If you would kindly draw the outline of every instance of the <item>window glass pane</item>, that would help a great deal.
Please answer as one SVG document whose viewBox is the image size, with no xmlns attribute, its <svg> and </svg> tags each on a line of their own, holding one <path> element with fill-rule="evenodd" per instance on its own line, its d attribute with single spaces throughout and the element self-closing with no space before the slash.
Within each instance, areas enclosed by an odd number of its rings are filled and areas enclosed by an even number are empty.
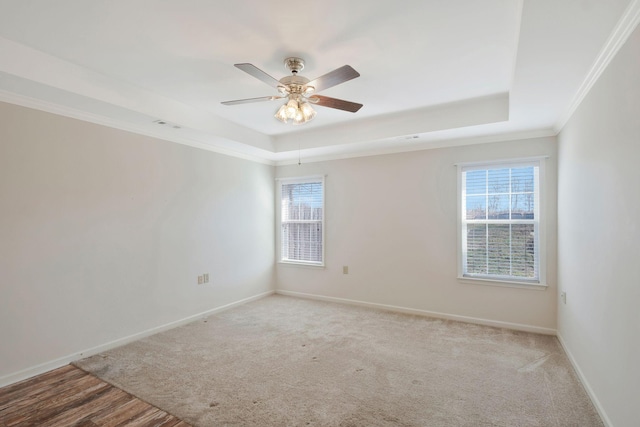
<svg viewBox="0 0 640 427">
<path fill-rule="evenodd" d="M 283 220 L 318 220 L 322 219 L 322 182 L 313 182 L 315 183 L 293 184 L 286 184 L 282 185 L 282 216 Z"/>
<path fill-rule="evenodd" d="M 489 274 L 506 276 L 510 275 L 510 263 L 511 259 L 510 244 L 510 225 L 500 225 L 488 224 L 488 253 L 489 263 L 488 270 Z"/>
<path fill-rule="evenodd" d="M 486 178 L 487 170 L 478 170 L 476 171 L 470 171 L 466 172 L 466 183 L 465 181 L 467 195 L 472 194 L 486 194 Z"/>
<path fill-rule="evenodd" d="M 510 171 L 509 167 L 504 169 L 492 169 L 488 170 L 488 194 L 504 193 L 508 193 L 510 190 L 509 181 L 510 183 Z"/>
<path fill-rule="evenodd" d="M 467 196 L 466 201 L 466 219 L 486 219 L 486 198 L 485 194 L 480 196 Z"/>
<path fill-rule="evenodd" d="M 520 277 L 534 278 L 536 276 L 535 269 L 535 247 L 534 224 L 513 224 L 512 229 L 511 255 L 512 259 L 512 275 Z"/>
<path fill-rule="evenodd" d="M 534 166 L 529 166 L 531 167 L 515 168 L 511 169 L 512 181 L 512 192 L 534 192 Z"/>
<path fill-rule="evenodd" d="M 322 262 L 322 223 L 318 222 L 316 223 L 288 223 L 282 224 L 282 259 L 316 262 Z"/>
<path fill-rule="evenodd" d="M 487 260 L 486 233 L 487 225 L 483 224 L 469 224 L 467 227 L 467 260 L 466 273 L 473 274 L 487 274 L 486 262 Z"/>
<path fill-rule="evenodd" d="M 534 193 L 516 193 L 511 196 L 512 202 L 512 219 L 534 219 Z"/>
<path fill-rule="evenodd" d="M 488 204 L 487 211 L 488 219 L 509 219 L 509 195 L 496 195 L 490 194 L 488 197 Z"/>
</svg>

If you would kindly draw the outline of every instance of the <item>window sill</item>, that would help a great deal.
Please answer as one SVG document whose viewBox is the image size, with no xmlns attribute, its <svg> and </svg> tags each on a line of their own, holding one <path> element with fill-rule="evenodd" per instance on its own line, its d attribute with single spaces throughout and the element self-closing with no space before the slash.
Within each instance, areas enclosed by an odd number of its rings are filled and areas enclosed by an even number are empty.
<svg viewBox="0 0 640 427">
<path fill-rule="evenodd" d="M 494 279 L 477 278 L 462 276 L 458 276 L 457 278 L 459 282 L 471 284 L 480 285 L 502 287 L 517 288 L 529 290 L 534 290 L 543 291 L 547 289 L 548 285 L 543 283 L 523 282 Z"/>
<path fill-rule="evenodd" d="M 316 269 L 324 269 L 327 267 L 323 264 L 311 263 L 300 262 L 290 261 L 278 261 L 278 264 L 285 266 L 291 266 L 307 268 Z"/>
</svg>

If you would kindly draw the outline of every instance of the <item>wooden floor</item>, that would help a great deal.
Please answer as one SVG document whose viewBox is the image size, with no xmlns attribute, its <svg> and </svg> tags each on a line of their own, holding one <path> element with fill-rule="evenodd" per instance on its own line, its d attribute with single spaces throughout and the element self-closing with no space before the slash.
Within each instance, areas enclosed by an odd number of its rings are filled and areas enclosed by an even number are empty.
<svg viewBox="0 0 640 427">
<path fill-rule="evenodd" d="M 0 389 L 0 427 L 17 426 L 41 426 L 54 427 L 135 426 L 190 427 L 187 423 L 75 367 L 69 365 Z"/>
</svg>

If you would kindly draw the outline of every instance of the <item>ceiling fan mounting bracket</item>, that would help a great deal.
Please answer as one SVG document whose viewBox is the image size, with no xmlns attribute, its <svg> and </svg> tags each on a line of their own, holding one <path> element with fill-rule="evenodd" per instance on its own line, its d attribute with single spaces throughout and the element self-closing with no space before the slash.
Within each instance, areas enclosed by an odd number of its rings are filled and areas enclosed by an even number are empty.
<svg viewBox="0 0 640 427">
<path fill-rule="evenodd" d="M 289 57 L 284 60 L 285 67 L 292 73 L 295 75 L 304 69 L 304 61 L 302 58 L 294 57 Z"/>
</svg>

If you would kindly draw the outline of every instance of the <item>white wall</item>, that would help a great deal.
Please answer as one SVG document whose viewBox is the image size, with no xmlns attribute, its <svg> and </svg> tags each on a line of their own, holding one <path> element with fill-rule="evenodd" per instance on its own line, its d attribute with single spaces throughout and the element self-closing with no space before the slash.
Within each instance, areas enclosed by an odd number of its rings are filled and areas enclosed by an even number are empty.
<svg viewBox="0 0 640 427">
<path fill-rule="evenodd" d="M 567 292 L 567 305 L 559 303 L 559 334 L 565 347 L 572 357 L 607 423 L 615 427 L 638 426 L 640 417 L 640 259 L 640 28 L 636 29 L 597 82 L 559 136 L 559 191 L 558 196 L 559 224 L 558 245 L 560 290 Z"/>
<path fill-rule="evenodd" d="M 402 307 L 490 321 L 524 325 L 546 332 L 555 332 L 556 323 L 556 138 L 528 140 L 447 148 L 304 164 L 278 167 L 276 173 L 280 177 L 326 174 L 326 269 L 277 264 L 277 290 Z M 457 171 L 454 164 L 461 162 L 527 157 L 528 156 L 550 156 L 546 161 L 546 190 L 543 201 L 547 220 L 547 280 L 549 287 L 545 291 L 501 287 L 464 283 L 457 280 Z M 342 269 L 347 264 L 350 274 L 342 275 Z"/>
<path fill-rule="evenodd" d="M 274 167 L 268 166 L 8 104 L 0 104 L 0 384 L 34 373 L 33 367 L 50 368 L 50 362 L 110 342 L 272 290 L 274 283 L 273 191 Z M 209 272 L 211 284 L 197 286 L 197 275 Z"/>
</svg>

